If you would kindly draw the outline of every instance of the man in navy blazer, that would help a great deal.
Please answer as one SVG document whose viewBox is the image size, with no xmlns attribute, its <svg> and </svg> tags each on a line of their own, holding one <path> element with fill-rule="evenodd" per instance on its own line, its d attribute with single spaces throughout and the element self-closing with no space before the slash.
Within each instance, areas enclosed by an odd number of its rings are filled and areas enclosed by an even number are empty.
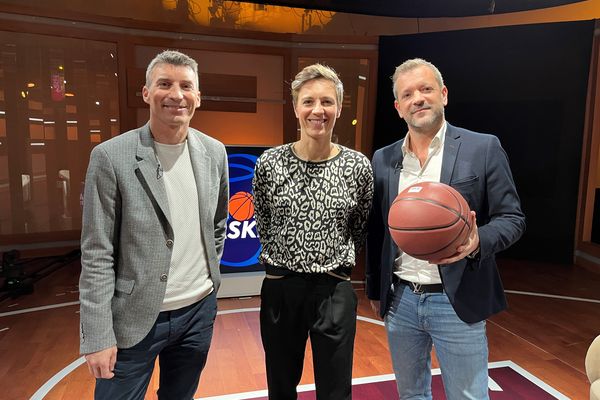
<svg viewBox="0 0 600 400">
<path fill-rule="evenodd" d="M 444 108 L 447 104 L 448 92 L 440 72 L 433 64 L 421 59 L 411 59 L 398 66 L 392 79 L 396 111 L 407 123 L 408 133 L 405 138 L 375 152 L 372 163 L 375 177 L 375 191 L 367 247 L 367 293 L 372 305 L 384 317 L 400 399 L 431 399 L 431 347 L 435 346 L 447 399 L 488 399 L 486 318 L 506 308 L 506 302 L 494 255 L 507 248 L 520 238 L 525 228 L 525 222 L 506 154 L 495 136 L 478 133 L 455 127 L 445 121 Z M 387 225 L 388 209 L 399 192 L 410 185 L 425 181 L 435 181 L 448 184 L 461 193 L 471 208 L 471 230 L 467 241 L 456 249 L 456 253 L 448 258 L 429 262 L 416 259 L 402 252 L 392 240 Z"/>
</svg>

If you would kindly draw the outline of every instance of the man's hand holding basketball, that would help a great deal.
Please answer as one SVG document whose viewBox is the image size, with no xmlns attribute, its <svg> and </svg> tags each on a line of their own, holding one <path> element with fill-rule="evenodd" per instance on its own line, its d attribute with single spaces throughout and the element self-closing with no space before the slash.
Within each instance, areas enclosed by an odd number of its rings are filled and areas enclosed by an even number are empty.
<svg viewBox="0 0 600 400">
<path fill-rule="evenodd" d="M 468 256 L 474 252 L 479 248 L 479 241 L 478 228 L 476 222 L 476 215 L 475 211 L 470 211 L 469 220 L 470 229 L 469 234 L 465 243 L 458 247 L 456 253 L 450 257 L 443 259 L 430 261 L 431 264 L 450 264 L 458 261 Z"/>
</svg>

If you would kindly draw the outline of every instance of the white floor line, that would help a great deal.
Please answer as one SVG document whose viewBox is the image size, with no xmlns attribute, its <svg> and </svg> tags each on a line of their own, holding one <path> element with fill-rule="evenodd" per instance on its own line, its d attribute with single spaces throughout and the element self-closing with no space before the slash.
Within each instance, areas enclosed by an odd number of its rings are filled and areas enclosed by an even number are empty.
<svg viewBox="0 0 600 400">
<path fill-rule="evenodd" d="M 85 363 L 84 357 L 81 357 L 76 360 L 61 370 L 42 385 L 30 399 L 31 400 L 40 400 L 59 382 L 76 368 Z M 70 303 L 66 303 L 23 310 L 19 310 L 11 313 L 0 314 L 0 316 L 18 314 L 24 312 L 36 311 L 40 309 L 44 309 L 61 307 L 78 304 L 80 302 L 72 302 Z M 221 315 L 238 313 L 249 312 L 256 312 L 260 311 L 260 308 L 245 308 L 239 309 L 218 311 L 216 315 Z M 259 390 L 256 395 L 261 395 Z M 266 389 L 263 395 L 267 394 Z M 223 399 L 228 399 L 228 397 L 223 397 Z M 305 390 L 313 390 L 309 388 Z"/>
<path fill-rule="evenodd" d="M 222 310 L 217 312 L 217 315 L 222 315 L 238 313 L 247 312 L 256 312 L 260 311 L 260 308 L 256 307 L 257 308 L 246 308 L 240 309 Z"/>
<path fill-rule="evenodd" d="M 600 300 L 583 298 L 577 297 L 565 296 L 548 294 L 532 292 L 521 291 L 511 290 L 505 290 L 505 293 L 525 295 L 531 296 L 542 297 L 561 299 L 566 300 L 570 300 L 584 302 L 596 303 L 600 303 Z"/>
<path fill-rule="evenodd" d="M 553 396 L 558 400 L 570 400 L 570 398 L 564 395 L 552 387 L 512 361 L 508 360 L 509 361 L 505 361 L 493 362 L 489 363 L 489 368 L 509 367 L 533 383 L 540 388 Z"/>
<path fill-rule="evenodd" d="M 80 357 L 54 375 L 39 388 L 29 400 L 42 400 L 58 382 L 78 367 L 85 363 L 85 357 Z M 506 366 L 511 367 L 517 372 L 531 381 L 539 387 L 551 394 L 560 400 L 569 400 L 569 399 L 536 377 L 514 363 L 510 361 L 502 361 L 488 364 L 490 368 L 496 368 Z M 268 395 L 267 389 L 256 391 L 200 398 L 197 400 L 236 400 L 253 399 L 257 397 L 264 397 Z M 384 375 L 356 378 L 352 380 L 354 385 L 392 380 L 394 379 L 393 373 Z M 222 315 L 249 312 L 257 312 L 261 309 L 257 307 L 255 308 L 245 308 L 219 311 L 216 315 Z M 365 317 L 358 315 L 357 319 L 362 321 L 371 323 L 382 326 L 384 325 L 383 321 Z M 302 392 L 316 389 L 314 384 L 298 385 L 297 392 Z M 73 302 L 50 306 L 40 307 L 36 309 L 43 309 L 60 307 L 77 304 L 80 302 Z M 438 375 L 441 373 L 439 368 L 432 369 L 432 375 Z M 20 310 L 15 312 L 23 311 L 28 312 L 27 310 Z M 35 309 L 28 309 L 31 311 Z"/>
<path fill-rule="evenodd" d="M 30 400 L 42 400 L 49 393 L 52 388 L 66 376 L 74 370 L 81 365 L 85 363 L 85 358 L 82 356 L 64 368 L 50 379 L 34 393 Z"/>
<path fill-rule="evenodd" d="M 357 320 L 368 322 L 377 325 L 384 326 L 384 322 L 380 320 L 378 320 L 371 318 L 365 317 L 358 315 L 357 316 Z"/>
<path fill-rule="evenodd" d="M 500 361 L 489 363 L 489 369 L 508 367 L 512 369 L 517 373 L 524 377 L 540 388 L 556 398 L 558 400 L 571 400 L 559 392 L 513 362 L 511 361 Z M 198 398 L 195 400 L 242 400 L 255 399 L 259 397 L 265 397 L 269 394 L 267 390 L 259 390 L 255 391 Z M 394 374 L 387 374 L 385 375 L 371 376 L 352 379 L 352 385 L 358 385 L 365 384 L 388 381 L 392 381 L 395 379 Z M 298 385 L 297 392 L 303 392 L 316 389 L 314 384 Z M 502 391 L 501 387 L 494 381 L 490 377 L 489 388 L 493 391 Z M 440 375 L 440 368 L 432 369 L 432 375 Z"/>
<path fill-rule="evenodd" d="M 595 303 L 600 304 L 600 300 L 576 297 L 555 295 L 549 294 L 511 290 L 505 290 L 506 293 L 513 294 L 526 295 L 540 297 L 554 298 L 559 299 Z M 72 301 L 74 302 L 69 302 L 36 307 L 24 309 L 8 312 L 0 313 L 0 317 L 3 317 L 39 311 L 70 306 L 79 304 L 79 301 Z M 259 311 L 259 308 L 247 308 L 245 309 L 240 309 L 219 311 L 217 315 L 229 314 L 239 312 L 248 312 Z M 358 319 L 369 322 L 375 323 L 379 325 L 383 325 L 383 322 L 375 320 L 371 320 L 367 318 L 358 316 Z M 7 307 L 15 306 L 18 304 L 8 305 Z"/>
<path fill-rule="evenodd" d="M 76 305 L 79 305 L 79 301 L 72 301 L 74 302 L 69 302 L 49 305 L 24 309 L 8 312 L 0 313 L 0 317 L 4 317 L 14 315 L 46 310 L 50 309 L 59 308 Z"/>
</svg>

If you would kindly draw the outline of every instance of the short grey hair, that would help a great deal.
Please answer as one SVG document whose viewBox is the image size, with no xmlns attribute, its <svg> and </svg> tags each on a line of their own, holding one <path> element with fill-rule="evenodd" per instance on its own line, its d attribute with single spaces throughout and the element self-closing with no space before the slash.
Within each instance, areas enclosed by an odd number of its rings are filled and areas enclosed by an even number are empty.
<svg viewBox="0 0 600 400">
<path fill-rule="evenodd" d="M 317 63 L 308 66 L 304 68 L 296 75 L 294 80 L 291 84 L 291 91 L 294 107 L 296 104 L 298 99 L 298 95 L 301 88 L 308 81 L 316 79 L 324 79 L 332 82 L 335 88 L 338 106 L 341 106 L 343 99 L 343 84 L 334 69 L 328 66 Z"/>
<path fill-rule="evenodd" d="M 420 58 L 415 58 L 404 61 L 403 63 L 396 67 L 395 71 L 392 77 L 394 99 L 398 99 L 398 94 L 397 94 L 395 85 L 396 81 L 401 74 L 405 73 L 422 66 L 428 67 L 433 72 L 436 79 L 441 89 L 444 85 L 444 83 L 442 75 L 438 68 L 430 62 Z"/>
<path fill-rule="evenodd" d="M 146 87 L 150 88 L 151 82 L 151 75 L 156 66 L 163 64 L 167 64 L 177 66 L 184 66 L 190 68 L 194 72 L 195 78 L 196 89 L 199 90 L 198 64 L 194 59 L 181 52 L 173 50 L 165 50 L 155 56 L 153 60 L 149 64 L 146 71 Z"/>
</svg>

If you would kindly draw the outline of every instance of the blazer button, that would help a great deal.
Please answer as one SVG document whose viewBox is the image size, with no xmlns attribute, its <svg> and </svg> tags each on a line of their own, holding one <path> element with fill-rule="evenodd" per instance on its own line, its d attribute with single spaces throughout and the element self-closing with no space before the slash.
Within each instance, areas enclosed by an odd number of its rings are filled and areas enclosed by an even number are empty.
<svg viewBox="0 0 600 400">
<path fill-rule="evenodd" d="M 174 243 L 175 242 L 171 239 L 168 239 L 166 242 L 166 246 L 170 248 L 172 248 Z"/>
<path fill-rule="evenodd" d="M 161 282 L 166 282 L 168 277 L 167 274 L 161 274 L 160 279 Z"/>
</svg>

